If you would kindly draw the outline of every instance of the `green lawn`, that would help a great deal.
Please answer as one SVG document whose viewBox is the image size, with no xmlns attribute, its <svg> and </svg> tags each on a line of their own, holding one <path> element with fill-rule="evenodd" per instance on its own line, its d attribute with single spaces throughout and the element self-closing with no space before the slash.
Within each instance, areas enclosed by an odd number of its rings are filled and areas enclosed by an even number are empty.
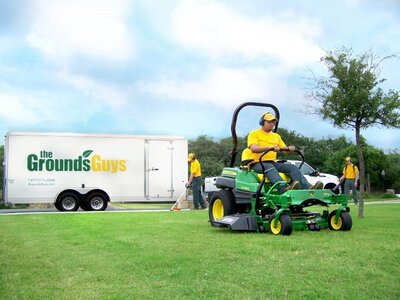
<svg viewBox="0 0 400 300">
<path fill-rule="evenodd" d="M 295 232 L 290 236 L 274 236 L 270 234 L 232 232 L 226 229 L 212 228 L 208 222 L 207 211 L 116 213 L 69 213 L 0 216 L 0 299 L 138 299 L 142 298 L 167 299 L 335 299 L 400 299 L 400 204 L 365 205 L 365 219 L 358 219 L 356 208 L 352 205 L 353 229 L 349 232 L 334 232 L 327 230 L 316 232 Z"/>
<path fill-rule="evenodd" d="M 169 209 L 175 204 L 173 203 L 146 203 L 124 202 L 126 203 L 120 202 L 112 202 L 111 205 L 117 208 L 135 209 L 140 210 L 150 210 L 165 209 Z"/>
</svg>

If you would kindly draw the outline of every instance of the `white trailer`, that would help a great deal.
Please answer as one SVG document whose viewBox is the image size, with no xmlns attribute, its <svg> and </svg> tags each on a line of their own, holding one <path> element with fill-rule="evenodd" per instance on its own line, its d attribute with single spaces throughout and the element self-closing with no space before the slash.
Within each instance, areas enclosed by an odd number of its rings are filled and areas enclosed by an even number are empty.
<svg viewBox="0 0 400 300">
<path fill-rule="evenodd" d="M 5 203 L 17 204 L 24 203 L 54 203 L 57 209 L 63 211 L 74 211 L 80 207 L 85 210 L 105 210 L 109 201 L 120 202 L 137 202 L 150 201 L 163 202 L 176 201 L 185 190 L 188 171 L 187 157 L 188 145 L 187 141 L 184 137 L 162 136 L 114 135 L 71 133 L 24 132 L 8 132 L 5 137 L 5 155 L 3 189 Z"/>
</svg>

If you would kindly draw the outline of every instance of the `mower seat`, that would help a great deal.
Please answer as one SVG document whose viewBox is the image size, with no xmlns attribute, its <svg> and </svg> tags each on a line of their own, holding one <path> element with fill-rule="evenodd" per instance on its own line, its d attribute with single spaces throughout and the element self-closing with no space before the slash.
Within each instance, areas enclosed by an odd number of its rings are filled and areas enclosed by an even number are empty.
<svg viewBox="0 0 400 300">
<path fill-rule="evenodd" d="M 252 151 L 248 148 L 247 148 L 243 150 L 242 155 L 242 160 L 240 166 L 240 168 L 249 170 L 250 171 L 256 173 L 255 171 L 251 169 L 251 167 L 254 163 L 255 165 L 254 159 L 250 158 L 252 154 Z M 279 173 L 279 174 L 282 179 L 283 180 L 289 183 L 291 181 L 290 177 L 283 173 Z M 262 182 L 261 181 L 263 177 L 263 174 L 257 173 L 257 176 L 258 182 Z M 268 178 L 267 177 L 265 182 L 270 182 Z"/>
</svg>

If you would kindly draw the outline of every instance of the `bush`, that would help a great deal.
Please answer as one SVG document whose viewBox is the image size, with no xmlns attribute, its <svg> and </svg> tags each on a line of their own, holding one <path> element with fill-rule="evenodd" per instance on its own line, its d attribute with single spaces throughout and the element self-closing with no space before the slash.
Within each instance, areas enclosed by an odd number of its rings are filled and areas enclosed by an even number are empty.
<svg viewBox="0 0 400 300">
<path fill-rule="evenodd" d="M 365 198 L 368 199 L 392 199 L 397 197 L 397 196 L 390 193 L 365 193 Z"/>
<path fill-rule="evenodd" d="M 396 195 L 394 195 L 390 193 L 384 193 L 386 194 L 382 194 L 381 198 L 384 199 L 392 198 L 396 198 Z"/>
<path fill-rule="evenodd" d="M 11 204 L 6 204 L 0 203 L 0 209 L 10 209 L 11 208 Z"/>
</svg>

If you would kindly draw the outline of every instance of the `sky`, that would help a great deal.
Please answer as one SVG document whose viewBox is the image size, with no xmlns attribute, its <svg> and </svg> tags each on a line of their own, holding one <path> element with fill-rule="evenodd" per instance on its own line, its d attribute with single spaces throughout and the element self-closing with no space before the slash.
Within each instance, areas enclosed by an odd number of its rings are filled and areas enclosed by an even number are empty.
<svg viewBox="0 0 400 300">
<path fill-rule="evenodd" d="M 307 101 L 306 91 L 309 84 L 310 70 L 317 74 L 326 75 L 326 68 L 319 60 L 327 51 L 347 47 L 360 54 L 370 50 L 380 57 L 400 53 L 400 0 L 338 0 L 334 1 L 306 0 L 275 1 L 271 0 L 196 0 L 130 0 L 0 0 L 0 132 L 4 134 L 10 131 L 45 131 L 183 136 L 191 140 L 202 134 L 215 138 L 229 137 L 231 120 L 234 109 L 241 103 L 251 101 L 271 103 L 279 108 L 281 117 L 279 126 L 311 138 L 335 138 L 343 135 L 355 142 L 353 130 L 340 130 L 317 116 L 303 113 Z M 362 132 L 368 143 L 387 152 L 391 149 L 400 148 L 400 130 L 372 128 Z M 400 90 L 400 57 L 383 61 L 381 77 L 388 79 L 381 85 L 384 90 Z M 251 130 L 258 127 L 258 120 L 265 110 L 261 108 L 250 108 L 240 113 L 237 125 L 238 134 L 243 137 Z"/>
</svg>

